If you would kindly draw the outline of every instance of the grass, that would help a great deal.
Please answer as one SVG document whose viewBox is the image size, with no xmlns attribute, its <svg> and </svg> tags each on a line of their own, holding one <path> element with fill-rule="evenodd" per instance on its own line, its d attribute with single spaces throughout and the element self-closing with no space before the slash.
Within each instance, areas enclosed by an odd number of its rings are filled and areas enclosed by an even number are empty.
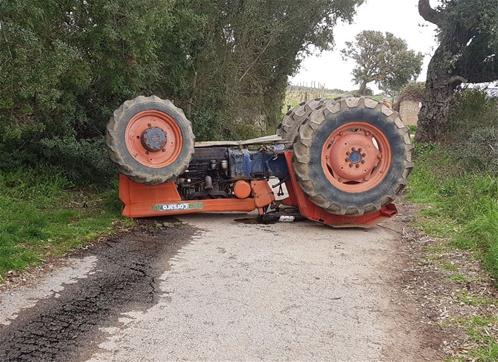
<svg viewBox="0 0 498 362">
<path fill-rule="evenodd" d="M 492 305 L 497 302 L 496 301 L 495 299 L 487 296 L 474 295 L 466 291 L 460 291 L 456 296 L 457 300 L 462 303 L 473 306 L 479 306 Z"/>
<path fill-rule="evenodd" d="M 55 169 L 46 169 L 42 170 L 19 170 L 0 174 L 0 251 L 0 282 L 9 270 L 22 270 L 29 266 L 38 264 L 48 257 L 60 256 L 98 237 L 113 232 L 116 222 L 127 224 L 132 222 L 120 217 L 120 204 L 114 187 L 104 190 L 95 188 L 83 190 L 74 188 L 61 172 Z"/>
<path fill-rule="evenodd" d="M 473 348 L 465 358 L 461 357 L 457 357 L 452 361 L 461 361 L 468 360 L 486 362 L 493 362 L 498 361 L 498 342 L 496 336 L 493 331 L 493 327 L 498 326 L 498 316 L 475 316 L 468 318 L 459 318 L 451 322 L 464 329 L 472 342 L 476 343 L 480 347 Z"/>
<path fill-rule="evenodd" d="M 454 273 L 449 276 L 449 279 L 457 283 L 465 284 L 466 283 L 470 282 L 470 278 L 467 276 L 463 274 L 459 273 Z"/>
<path fill-rule="evenodd" d="M 469 172 L 458 163 L 452 154 L 439 146 L 427 145 L 417 145 L 415 151 L 415 167 L 408 188 L 408 200 L 421 205 L 421 210 L 416 220 L 417 226 L 427 234 L 441 238 L 442 242 L 429 246 L 426 255 L 427 260 L 449 274 L 449 279 L 457 283 L 466 284 L 472 280 L 470 276 L 461 273 L 458 266 L 446 258 L 445 254 L 452 249 L 457 248 L 468 250 L 481 261 L 484 267 L 497 282 L 498 278 L 498 178 L 484 173 Z M 488 315 L 479 312 L 480 308 L 496 304 L 496 299 L 492 297 L 477 295 L 461 289 L 455 296 L 457 302 L 477 308 L 476 315 L 469 317 L 457 317 L 449 324 L 459 326 L 468 336 L 473 346 L 450 361 L 498 361 L 498 340 L 495 333 L 498 323 L 498 316 Z"/>
<path fill-rule="evenodd" d="M 430 145 L 418 145 L 415 154 L 415 168 L 411 178 L 408 190 L 408 200 L 424 205 L 417 222 L 427 234 L 448 239 L 451 246 L 473 251 L 496 281 L 498 278 L 498 178 L 490 175 L 467 172 L 452 158 L 451 154 L 439 147 Z"/>
</svg>

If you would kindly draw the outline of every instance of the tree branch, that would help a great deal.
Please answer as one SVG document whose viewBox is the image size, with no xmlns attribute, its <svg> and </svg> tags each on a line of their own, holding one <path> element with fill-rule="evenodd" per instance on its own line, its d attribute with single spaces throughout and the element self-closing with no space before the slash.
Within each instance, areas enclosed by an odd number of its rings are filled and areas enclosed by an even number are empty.
<svg viewBox="0 0 498 362">
<path fill-rule="evenodd" d="M 268 41 L 264 47 L 254 60 L 248 67 L 239 79 L 239 81 L 240 83 L 252 68 L 259 60 L 264 53 L 265 53 L 272 41 L 275 33 L 274 31 L 270 36 Z"/>
<path fill-rule="evenodd" d="M 419 14 L 427 21 L 432 23 L 440 27 L 441 27 L 444 18 L 442 13 L 432 8 L 430 4 L 430 0 L 419 0 L 418 5 Z"/>
<path fill-rule="evenodd" d="M 448 84 L 452 86 L 456 86 L 462 83 L 466 83 L 468 81 L 463 77 L 458 75 L 454 75 L 456 76 L 452 76 L 448 81 Z"/>
</svg>

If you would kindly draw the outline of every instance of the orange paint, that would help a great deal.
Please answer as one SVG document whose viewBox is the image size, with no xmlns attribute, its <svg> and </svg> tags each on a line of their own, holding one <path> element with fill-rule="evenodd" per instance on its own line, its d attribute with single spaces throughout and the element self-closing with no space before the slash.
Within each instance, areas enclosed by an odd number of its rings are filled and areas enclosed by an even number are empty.
<svg viewBox="0 0 498 362">
<path fill-rule="evenodd" d="M 125 205 L 123 212 L 124 216 L 136 218 L 197 213 L 222 212 L 248 212 L 258 209 L 259 214 L 263 214 L 275 198 L 271 188 L 266 180 L 254 180 L 250 182 L 251 196 L 243 199 L 235 198 L 192 200 L 182 200 L 175 183 L 171 182 L 155 185 L 148 185 L 136 183 L 124 175 L 120 175 L 119 182 L 119 196 Z M 388 204 L 378 211 L 359 216 L 334 215 L 318 207 L 309 200 L 299 186 L 292 165 L 293 151 L 286 151 L 285 156 L 289 169 L 289 179 L 285 182 L 290 197 L 284 200 L 284 204 L 295 206 L 300 210 L 301 215 L 311 220 L 335 227 L 372 227 L 382 219 L 394 216 L 397 212 L 394 204 Z"/>
<path fill-rule="evenodd" d="M 269 185 L 267 180 L 256 180 L 251 182 L 252 193 L 255 201 L 255 204 L 258 209 L 258 213 L 261 215 L 265 213 L 265 208 L 271 204 L 275 199 L 274 193 Z"/>
<path fill-rule="evenodd" d="M 284 200 L 284 203 L 290 205 L 298 207 L 300 214 L 310 220 L 318 222 L 335 227 L 354 227 L 369 228 L 374 226 L 383 219 L 394 216 L 397 212 L 395 205 L 389 204 L 383 207 L 378 211 L 358 216 L 340 215 L 332 214 L 317 206 L 310 201 L 298 185 L 297 178 L 292 166 L 292 161 L 293 153 L 288 150 L 285 155 L 289 170 L 289 178 L 286 182 L 286 186 L 290 196 L 289 199 Z"/>
<path fill-rule="evenodd" d="M 148 185 L 136 183 L 124 175 L 120 175 L 119 182 L 119 196 L 124 205 L 123 216 L 135 218 L 150 217 L 166 215 L 176 215 L 196 213 L 225 212 L 248 212 L 258 209 L 262 209 L 269 205 L 274 199 L 271 189 L 266 181 L 251 181 L 251 188 L 252 197 L 243 199 L 233 198 L 196 200 L 182 200 L 180 195 L 174 182 L 169 182 L 157 185 Z"/>
<path fill-rule="evenodd" d="M 383 133 L 377 127 L 365 122 L 351 122 L 337 129 L 328 137 L 323 146 L 321 159 L 323 169 L 328 180 L 338 189 L 346 192 L 357 193 L 367 191 L 380 184 L 385 177 L 391 164 L 391 150 L 389 142 Z"/>
<path fill-rule="evenodd" d="M 167 114 L 156 110 L 148 110 L 137 113 L 129 122 L 125 132 L 125 141 L 127 149 L 135 160 L 148 167 L 155 168 L 162 168 L 171 164 L 176 160 L 181 151 L 183 144 L 183 139 L 181 131 L 175 120 Z M 143 133 L 148 129 L 157 127 L 162 130 L 166 136 L 166 143 L 162 149 L 158 151 L 149 151 L 143 145 L 141 139 Z"/>
<path fill-rule="evenodd" d="M 246 181 L 240 180 L 235 182 L 233 190 L 234 194 L 237 198 L 242 199 L 248 198 L 251 194 L 252 188 L 251 190 L 251 185 Z"/>
</svg>

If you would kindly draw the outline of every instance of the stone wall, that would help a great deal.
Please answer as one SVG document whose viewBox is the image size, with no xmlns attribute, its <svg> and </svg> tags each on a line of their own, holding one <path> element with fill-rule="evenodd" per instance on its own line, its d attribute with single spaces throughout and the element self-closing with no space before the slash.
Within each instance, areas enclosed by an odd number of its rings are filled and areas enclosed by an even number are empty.
<svg viewBox="0 0 498 362">
<path fill-rule="evenodd" d="M 421 102 L 416 101 L 407 99 L 401 101 L 399 106 L 399 110 L 400 116 L 403 121 L 405 125 L 411 125 L 416 126 L 418 121 L 418 115 L 420 111 L 421 107 Z"/>
</svg>

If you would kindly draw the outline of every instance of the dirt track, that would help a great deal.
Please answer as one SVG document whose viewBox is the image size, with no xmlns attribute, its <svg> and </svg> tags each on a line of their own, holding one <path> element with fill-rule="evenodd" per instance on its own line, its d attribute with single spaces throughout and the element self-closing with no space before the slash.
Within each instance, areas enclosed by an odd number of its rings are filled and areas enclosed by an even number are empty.
<svg viewBox="0 0 498 362">
<path fill-rule="evenodd" d="M 250 225 L 235 221 L 233 214 L 184 217 L 183 224 L 169 224 L 159 229 L 147 227 L 97 246 L 72 258 L 68 265 L 44 277 L 35 285 L 0 294 L 0 360 L 66 360 L 125 361 L 187 359 L 233 360 L 276 359 L 309 360 L 435 360 L 436 356 L 430 336 L 419 326 L 416 308 L 403 300 L 399 278 L 404 267 L 404 255 L 399 249 L 399 239 L 395 233 L 380 227 L 370 230 L 336 230 L 306 222 L 292 224 Z"/>
</svg>

